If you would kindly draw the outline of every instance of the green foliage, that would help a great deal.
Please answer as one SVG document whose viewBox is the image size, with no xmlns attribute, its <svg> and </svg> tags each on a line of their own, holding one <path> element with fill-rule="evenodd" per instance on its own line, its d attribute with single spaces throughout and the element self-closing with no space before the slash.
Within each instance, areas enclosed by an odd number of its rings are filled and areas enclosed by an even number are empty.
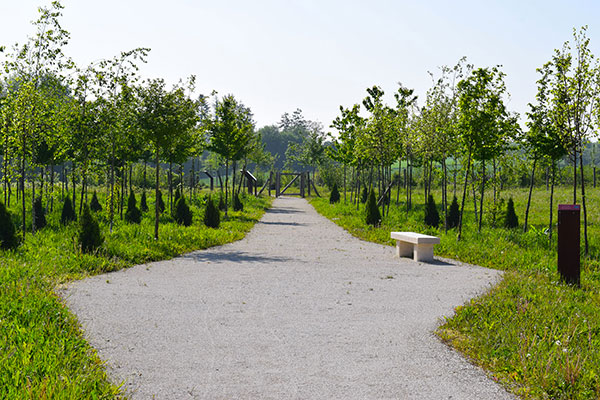
<svg viewBox="0 0 600 400">
<path fill-rule="evenodd" d="M 449 207 L 447 215 L 447 228 L 450 229 L 457 227 L 459 222 L 460 212 L 458 203 L 457 198 L 458 197 L 454 196 L 450 206 Z"/>
<path fill-rule="evenodd" d="M 438 227 L 440 220 L 440 218 L 438 210 L 432 195 L 429 193 L 426 205 L 425 212 L 424 221 L 425 225 L 432 227 Z"/>
<path fill-rule="evenodd" d="M 180 196 L 175 203 L 175 213 L 174 218 L 177 223 L 184 226 L 188 226 L 192 225 L 193 215 L 191 211 L 190 208 L 186 202 L 185 197 Z"/>
<path fill-rule="evenodd" d="M 73 203 L 69 195 L 67 195 L 64 200 L 60 220 L 61 224 L 66 225 L 73 221 L 76 221 L 77 219 L 76 215 L 74 210 Z"/>
<path fill-rule="evenodd" d="M 514 203 L 512 197 L 510 197 L 508 201 L 504 220 L 504 227 L 510 229 L 519 227 L 518 218 L 515 212 Z"/>
<path fill-rule="evenodd" d="M 127 209 L 124 217 L 126 222 L 139 224 L 141 221 L 141 211 L 137 208 L 135 194 L 132 190 L 128 198 Z"/>
<path fill-rule="evenodd" d="M 95 212 L 99 212 L 102 211 L 102 207 L 98 199 L 96 190 L 94 190 L 90 204 L 90 210 Z"/>
<path fill-rule="evenodd" d="M 219 201 L 218 206 L 219 210 L 224 211 L 226 210 L 226 205 L 223 198 L 222 193 L 219 198 Z"/>
<path fill-rule="evenodd" d="M 11 216 L 3 202 L 0 202 L 0 248 L 5 249 L 13 249 L 17 247 L 19 243 L 19 240 L 17 236 L 15 226 Z"/>
<path fill-rule="evenodd" d="M 159 213 L 163 213 L 165 210 L 165 204 L 162 197 L 162 193 L 159 189 L 157 199 L 155 202 L 155 207 L 158 207 L 159 211 Z"/>
<path fill-rule="evenodd" d="M 338 188 L 337 183 L 335 183 L 331 191 L 329 199 L 330 203 L 332 204 L 336 203 L 340 201 L 340 194 Z"/>
<path fill-rule="evenodd" d="M 219 209 L 215 206 L 214 202 L 210 196 L 206 202 L 206 206 L 204 216 L 204 224 L 208 227 L 216 229 L 219 228 L 220 222 L 220 213 Z"/>
<path fill-rule="evenodd" d="M 44 228 L 47 224 L 46 218 L 45 216 L 46 212 L 45 209 L 42 204 L 42 200 L 41 196 L 40 196 L 35 199 L 33 207 L 34 207 L 35 223 L 35 225 L 36 229 L 40 229 Z"/>
<path fill-rule="evenodd" d="M 374 190 L 371 190 L 366 204 L 366 218 L 365 220 L 367 225 L 375 226 L 376 227 L 380 226 L 381 222 L 381 214 L 379 209 L 377 203 Z"/>
<path fill-rule="evenodd" d="M 236 193 L 233 197 L 233 207 L 234 211 L 242 211 L 243 209 L 243 204 L 239 198 L 238 194 Z"/>
<path fill-rule="evenodd" d="M 101 246 L 104 241 L 104 239 L 101 233 L 99 224 L 98 223 L 91 213 L 89 207 L 85 203 L 82 215 L 80 220 L 78 236 L 78 242 L 81 248 L 82 252 L 87 253 L 93 252 Z"/>
<path fill-rule="evenodd" d="M 140 202 L 140 209 L 142 212 L 146 212 L 150 209 L 149 208 L 147 204 L 147 200 L 146 191 L 143 191 Z"/>
</svg>

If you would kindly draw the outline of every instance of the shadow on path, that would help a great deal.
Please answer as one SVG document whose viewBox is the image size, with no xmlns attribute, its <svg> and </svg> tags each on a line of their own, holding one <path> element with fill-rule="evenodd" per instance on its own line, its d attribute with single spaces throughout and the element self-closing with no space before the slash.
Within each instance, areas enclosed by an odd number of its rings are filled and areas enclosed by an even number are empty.
<svg viewBox="0 0 600 400">
<path fill-rule="evenodd" d="M 198 262 L 228 263 L 232 262 L 236 263 L 249 262 L 266 264 L 273 263 L 279 263 L 291 261 L 292 259 L 287 257 L 269 256 L 255 254 L 239 251 L 240 252 L 228 251 L 227 252 L 221 251 L 200 251 L 202 252 L 191 253 L 183 256 L 180 258 L 191 260 Z"/>
</svg>

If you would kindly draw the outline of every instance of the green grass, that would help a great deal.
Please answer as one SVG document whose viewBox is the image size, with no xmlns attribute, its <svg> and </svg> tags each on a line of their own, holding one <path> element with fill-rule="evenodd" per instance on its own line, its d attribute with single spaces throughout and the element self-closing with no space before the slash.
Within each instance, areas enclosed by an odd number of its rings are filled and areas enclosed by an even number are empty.
<svg viewBox="0 0 600 400">
<path fill-rule="evenodd" d="M 150 213 L 145 213 L 141 225 L 130 225 L 117 218 L 112 234 L 108 230 L 106 212 L 98 215 L 106 242 L 95 254 L 81 254 L 76 243 L 77 223 L 64 227 L 59 225 L 60 210 L 56 208 L 48 217 L 49 226 L 34 235 L 28 233 L 25 243 L 15 251 L 0 251 L 0 399 L 112 399 L 121 397 L 120 389 L 108 381 L 101 361 L 83 337 L 77 321 L 55 293 L 57 286 L 70 280 L 119 269 L 146 262 L 170 258 L 183 253 L 241 239 L 260 218 L 270 203 L 269 199 L 248 197 L 244 199 L 244 212 L 229 211 L 229 220 L 222 221 L 220 229 L 208 229 L 202 224 L 203 208 L 198 208 L 198 202 L 190 204 L 195 218 L 192 226 L 186 228 L 171 222 L 167 216 L 161 217 L 160 240 L 153 240 L 153 199 L 149 198 Z M 14 215 L 18 210 L 12 209 Z"/>
<path fill-rule="evenodd" d="M 528 232 L 492 227 L 490 219 L 484 216 L 484 226 L 481 233 L 476 232 L 472 200 L 468 201 L 462 240 L 458 242 L 454 230 L 444 233 L 443 229 L 426 228 L 423 223 L 423 195 L 415 191 L 413 212 L 407 213 L 402 202 L 398 208 L 393 200 L 390 214 L 378 229 L 365 225 L 363 205 L 358 212 L 354 206 L 341 204 L 330 205 L 325 198 L 313 198 L 311 202 L 319 212 L 362 239 L 390 245 L 394 244 L 389 237 L 390 231 L 405 230 L 439 235 L 442 241 L 435 249 L 437 255 L 506 271 L 503 281 L 486 294 L 457 308 L 454 316 L 446 320 L 436 333 L 446 342 L 492 373 L 494 378 L 510 390 L 524 398 L 547 399 L 600 399 L 600 191 L 588 188 L 588 214 L 590 246 L 590 258 L 582 258 L 581 288 L 561 284 L 556 269 L 556 230 L 551 244 L 543 230 L 548 226 L 548 194 L 544 188 L 538 188 L 534 191 L 530 222 L 534 226 Z M 504 198 L 513 197 L 517 214 L 522 225 L 527 197 L 527 189 L 512 189 L 502 193 Z M 571 188 L 560 188 L 555 195 L 559 203 L 571 203 Z M 554 225 L 558 221 L 554 204 Z M 440 199 L 439 193 L 435 193 L 436 201 Z"/>
</svg>

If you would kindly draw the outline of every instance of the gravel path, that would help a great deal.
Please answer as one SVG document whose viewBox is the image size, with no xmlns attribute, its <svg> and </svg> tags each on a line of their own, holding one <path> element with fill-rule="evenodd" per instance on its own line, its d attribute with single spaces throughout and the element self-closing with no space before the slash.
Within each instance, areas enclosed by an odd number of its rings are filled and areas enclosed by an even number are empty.
<svg viewBox="0 0 600 400">
<path fill-rule="evenodd" d="M 497 271 L 440 260 L 433 264 L 418 263 L 411 260 L 394 258 L 394 248 L 358 240 L 320 215 L 303 199 L 281 197 L 273 202 L 273 207 L 242 241 L 186 255 L 172 260 L 153 263 L 72 283 L 63 293 L 67 303 L 80 320 L 90 342 L 107 363 L 109 374 L 115 382 L 125 381 L 124 386 L 132 399 L 513 399 L 503 389 L 437 339 L 432 333 L 442 316 L 452 314 L 453 308 L 485 290 L 500 277 Z"/>
</svg>

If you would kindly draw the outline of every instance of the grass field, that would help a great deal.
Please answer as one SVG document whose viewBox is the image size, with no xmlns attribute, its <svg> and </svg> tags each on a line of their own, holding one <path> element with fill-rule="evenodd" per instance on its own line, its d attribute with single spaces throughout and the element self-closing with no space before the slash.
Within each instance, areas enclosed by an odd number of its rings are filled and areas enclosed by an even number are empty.
<svg viewBox="0 0 600 400">
<path fill-rule="evenodd" d="M 532 208 L 529 220 L 532 227 L 526 234 L 520 229 L 509 230 L 490 226 L 490 221 L 484 214 L 484 228 L 478 233 L 475 226 L 472 199 L 466 203 L 465 223 L 462 241 L 457 241 L 454 229 L 445 234 L 444 229 L 426 228 L 423 223 L 424 214 L 423 193 L 416 190 L 413 196 L 414 209 L 408 215 L 402 202 L 397 208 L 394 195 L 390 214 L 377 229 L 364 223 L 364 205 L 357 211 L 355 206 L 341 203 L 331 206 L 326 198 L 312 198 L 311 202 L 319 212 L 362 239 L 390 245 L 394 244 L 389 237 L 390 231 L 406 230 L 433 234 L 441 237 L 441 244 L 434 249 L 437 255 L 506 271 L 503 281 L 485 295 L 457 308 L 455 315 L 440 326 L 437 333 L 446 342 L 492 373 L 493 377 L 513 392 L 525 398 L 548 399 L 600 399 L 600 190 L 588 188 L 588 209 L 590 256 L 582 259 L 581 288 L 561 284 L 556 267 L 556 230 L 551 244 L 544 230 L 548 226 L 549 210 L 548 206 L 549 194 L 543 187 L 534 190 Z M 504 198 L 513 197 L 517 214 L 522 225 L 528 193 L 526 189 L 511 189 L 501 193 Z M 570 203 L 573 197 L 570 188 L 564 187 L 555 192 L 554 219 L 555 228 L 557 218 L 556 203 Z M 434 193 L 439 202 L 440 193 Z"/>
<path fill-rule="evenodd" d="M 222 222 L 219 229 L 205 228 L 202 222 L 203 210 L 199 201 L 191 205 L 194 216 L 193 225 L 187 228 L 176 224 L 166 215 L 161 216 L 160 240 L 153 240 L 153 199 L 149 198 L 150 212 L 144 214 L 141 225 L 127 224 L 117 217 L 113 233 L 109 233 L 105 211 L 98 215 L 106 241 L 96 254 L 81 254 L 76 242 L 77 223 L 60 226 L 60 206 L 48 215 L 48 226 L 34 235 L 28 233 L 24 244 L 15 251 L 0 251 L 0 399 L 107 399 L 120 398 L 119 388 L 108 381 L 101 361 L 83 337 L 77 321 L 54 292 L 57 285 L 87 276 L 115 270 L 146 262 L 170 258 L 183 253 L 241 239 L 260 218 L 270 203 L 270 199 L 248 197 L 244 199 L 244 212 L 229 211 L 229 219 Z M 16 218 L 20 214 L 16 209 L 10 209 Z"/>
</svg>

